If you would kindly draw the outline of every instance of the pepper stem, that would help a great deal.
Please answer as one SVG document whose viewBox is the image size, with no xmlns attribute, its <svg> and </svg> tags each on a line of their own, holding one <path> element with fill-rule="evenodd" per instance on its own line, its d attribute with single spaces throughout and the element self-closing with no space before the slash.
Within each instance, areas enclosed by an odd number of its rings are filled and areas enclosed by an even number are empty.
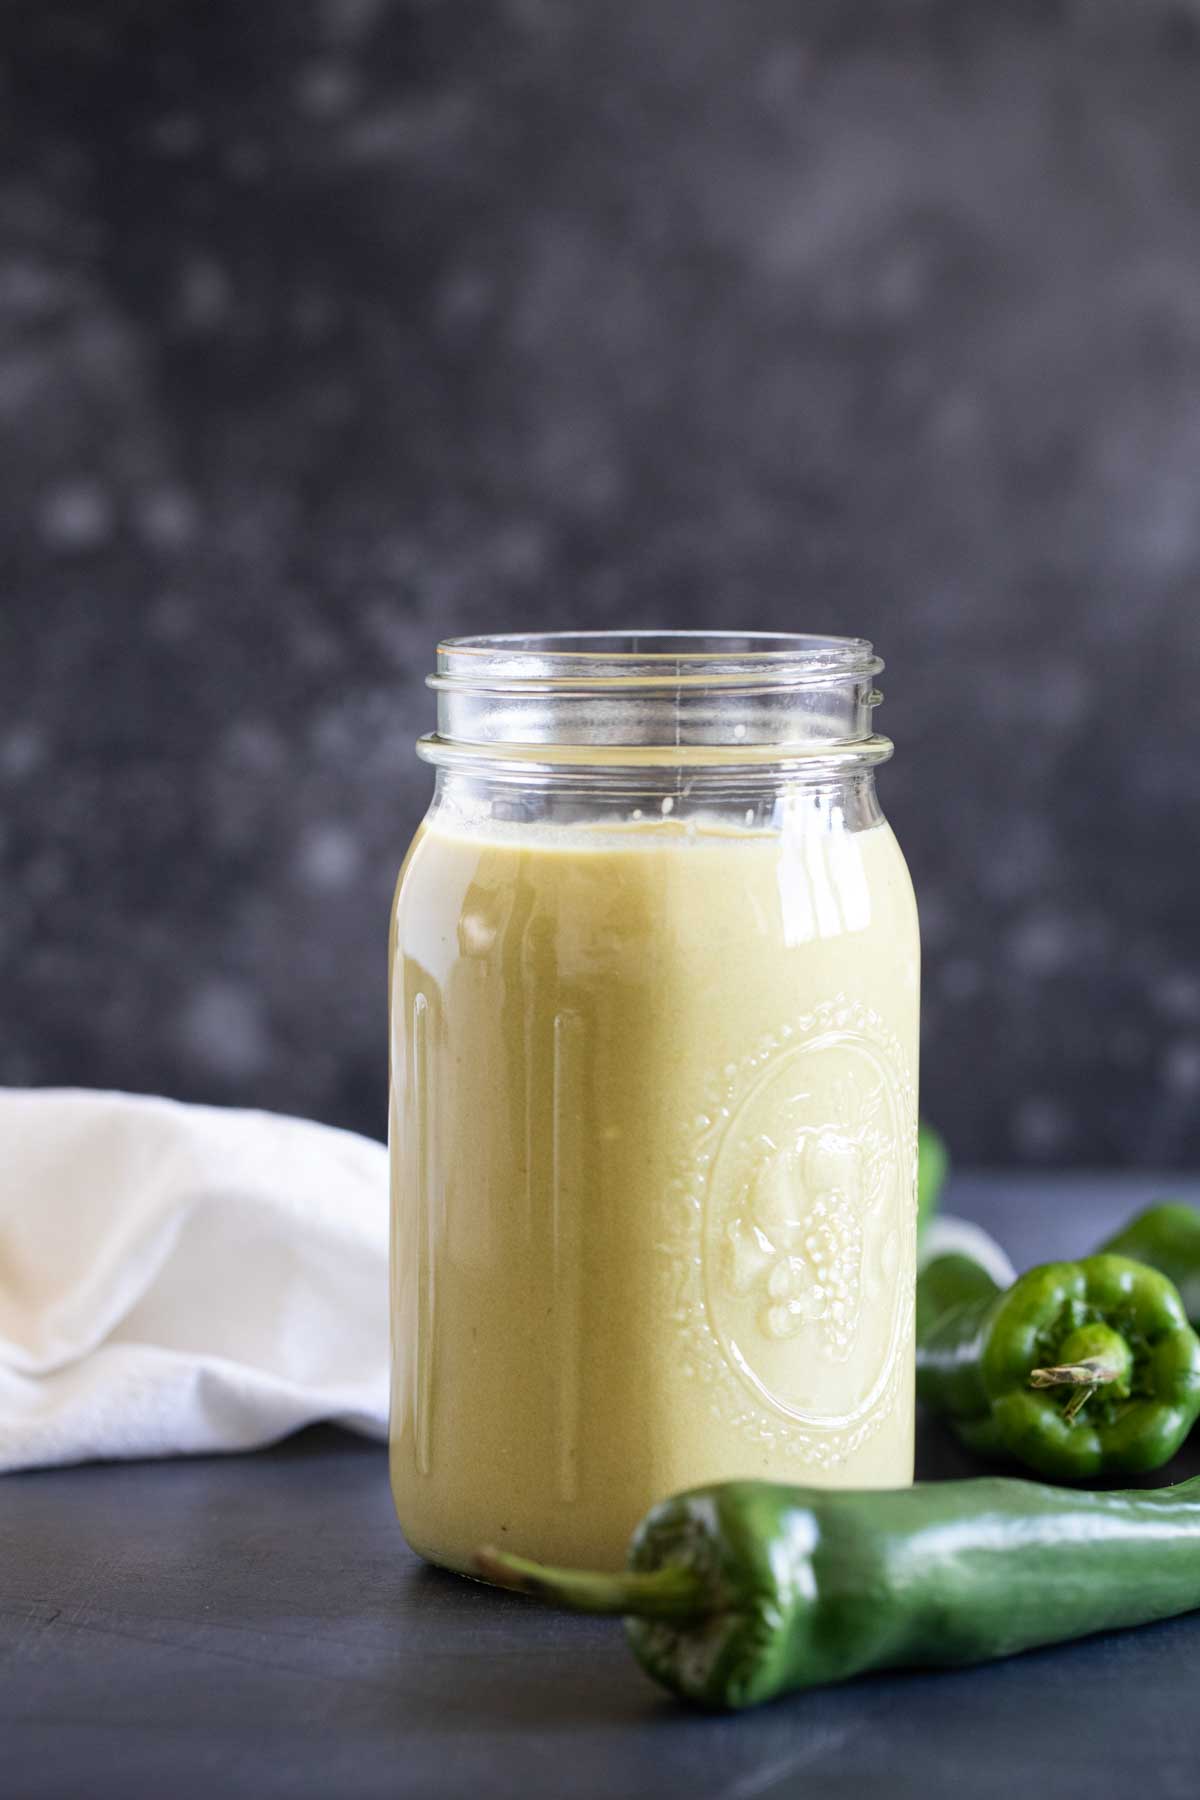
<svg viewBox="0 0 1200 1800">
<path fill-rule="evenodd" d="M 550 1567 L 487 1546 L 478 1550 L 473 1560 L 479 1573 L 493 1583 L 553 1604 L 588 1613 L 680 1620 L 697 1617 L 706 1611 L 705 1585 L 696 1573 L 679 1565 L 667 1565 L 654 1571 L 607 1574 Z"/>
<path fill-rule="evenodd" d="M 1071 1423 L 1098 1391 L 1096 1386 L 1075 1388 L 1062 1410 L 1064 1419 L 1067 1423 Z"/>
<path fill-rule="evenodd" d="M 1100 1357 L 1092 1356 L 1073 1362 L 1031 1370 L 1029 1378 L 1030 1386 L 1038 1388 L 1066 1385 L 1073 1389 L 1061 1412 L 1067 1424 L 1073 1421 L 1103 1385 L 1117 1383 L 1126 1372 L 1106 1362 Z"/>
<path fill-rule="evenodd" d="M 1092 1388 L 1119 1380 L 1123 1372 L 1095 1357 L 1075 1362 L 1030 1370 L 1029 1380 L 1031 1387 L 1042 1388 L 1060 1385 Z"/>
</svg>

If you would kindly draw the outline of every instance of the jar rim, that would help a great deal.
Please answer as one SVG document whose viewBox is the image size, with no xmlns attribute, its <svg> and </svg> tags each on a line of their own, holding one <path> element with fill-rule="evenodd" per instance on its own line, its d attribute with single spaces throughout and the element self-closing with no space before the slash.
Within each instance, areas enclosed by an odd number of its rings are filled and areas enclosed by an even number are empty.
<svg viewBox="0 0 1200 1800">
<path fill-rule="evenodd" d="M 436 672 L 427 678 L 438 697 L 437 733 L 422 741 L 421 753 L 442 764 L 464 755 L 490 754 L 504 767 L 633 762 L 644 754 L 657 763 L 748 767 L 802 760 L 807 768 L 833 757 L 879 760 L 891 747 L 872 731 L 871 714 L 882 698 L 873 682 L 883 665 L 867 639 L 803 634 L 648 630 L 507 634 L 447 638 L 438 645 Z"/>
<path fill-rule="evenodd" d="M 450 681 L 491 688 L 512 683 L 524 690 L 536 683 L 568 688 L 576 684 L 669 687 L 699 683 L 741 685 L 759 676 L 784 684 L 874 678 L 885 666 L 866 638 L 807 633 L 647 629 L 485 634 L 444 638 L 437 647 L 437 670 L 428 683 L 438 689 Z"/>
</svg>

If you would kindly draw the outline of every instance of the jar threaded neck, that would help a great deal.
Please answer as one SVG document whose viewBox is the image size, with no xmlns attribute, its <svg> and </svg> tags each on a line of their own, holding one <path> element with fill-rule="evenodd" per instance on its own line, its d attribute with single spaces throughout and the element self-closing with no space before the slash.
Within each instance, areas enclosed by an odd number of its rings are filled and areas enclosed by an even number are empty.
<svg viewBox="0 0 1200 1800">
<path fill-rule="evenodd" d="M 438 731 L 421 742 L 422 755 L 439 765 L 481 755 L 506 763 L 559 767 L 566 765 L 736 767 L 824 763 L 874 764 L 889 755 L 891 745 L 872 731 L 872 711 L 882 698 L 874 683 L 883 666 L 868 640 L 793 634 L 597 632 L 450 639 L 439 645 L 436 672 L 428 679 L 438 698 Z"/>
</svg>

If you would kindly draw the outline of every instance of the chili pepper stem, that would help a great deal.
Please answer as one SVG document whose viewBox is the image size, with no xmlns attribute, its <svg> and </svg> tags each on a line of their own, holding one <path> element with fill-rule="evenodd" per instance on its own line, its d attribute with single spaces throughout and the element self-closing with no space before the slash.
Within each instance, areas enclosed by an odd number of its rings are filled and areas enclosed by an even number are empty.
<svg viewBox="0 0 1200 1800">
<path fill-rule="evenodd" d="M 550 1567 L 487 1546 L 475 1552 L 475 1567 L 483 1577 L 508 1589 L 575 1610 L 591 1613 L 679 1620 L 698 1617 L 707 1610 L 705 1584 L 696 1573 L 681 1566 L 666 1566 L 655 1571 L 606 1574 Z"/>
</svg>

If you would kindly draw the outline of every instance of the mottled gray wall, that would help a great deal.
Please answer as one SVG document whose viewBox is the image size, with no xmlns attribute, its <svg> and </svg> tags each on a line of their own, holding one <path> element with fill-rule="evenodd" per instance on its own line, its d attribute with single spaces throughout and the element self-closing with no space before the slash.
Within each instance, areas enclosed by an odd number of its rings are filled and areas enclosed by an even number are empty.
<svg viewBox="0 0 1200 1800">
<path fill-rule="evenodd" d="M 9 0 L 0 12 L 0 800 L 0 1080 L 104 1083 L 284 1107 L 380 1132 L 384 1124 L 383 931 L 393 872 L 429 787 L 410 745 L 431 714 L 421 683 L 436 635 L 453 629 L 654 623 L 847 630 L 875 637 L 889 662 L 884 720 L 899 748 L 882 786 L 922 895 L 928 963 L 925 1101 L 964 1159 L 1179 1164 L 1200 1154 L 1200 960 L 1197 956 L 1200 640 L 1200 48 L 1190 7 L 838 0 Z"/>
</svg>

